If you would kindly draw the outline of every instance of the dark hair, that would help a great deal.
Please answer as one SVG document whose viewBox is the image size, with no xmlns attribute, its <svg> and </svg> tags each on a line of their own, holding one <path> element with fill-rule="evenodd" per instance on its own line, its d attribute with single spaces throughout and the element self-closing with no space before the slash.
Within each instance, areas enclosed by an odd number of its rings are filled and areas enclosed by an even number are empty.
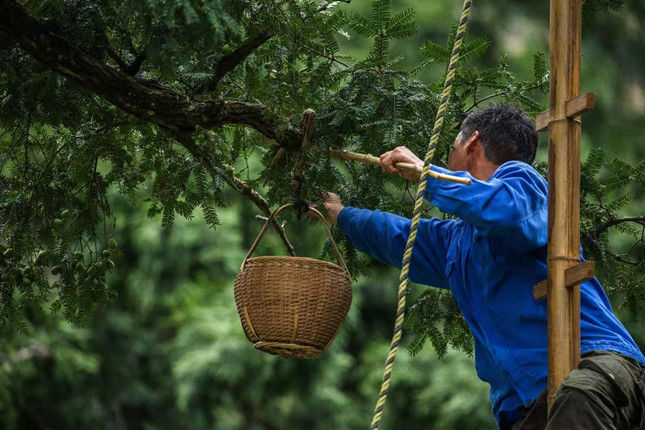
<svg viewBox="0 0 645 430">
<path fill-rule="evenodd" d="M 475 131 L 479 131 L 485 154 L 489 161 L 498 165 L 511 160 L 519 160 L 531 165 L 535 157 L 538 137 L 532 121 L 521 109 L 509 104 L 500 104 L 477 109 L 471 113 L 463 120 L 460 128 L 462 135 L 462 139 L 468 139 Z"/>
</svg>

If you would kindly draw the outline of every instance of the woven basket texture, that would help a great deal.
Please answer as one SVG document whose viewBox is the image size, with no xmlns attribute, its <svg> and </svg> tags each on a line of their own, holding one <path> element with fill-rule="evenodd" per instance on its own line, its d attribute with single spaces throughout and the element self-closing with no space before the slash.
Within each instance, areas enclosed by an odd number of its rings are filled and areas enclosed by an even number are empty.
<svg viewBox="0 0 645 430">
<path fill-rule="evenodd" d="M 349 309 L 352 299 L 351 280 L 347 271 L 337 265 L 325 261 L 304 257 L 276 256 L 265 256 L 247 259 L 235 280 L 235 300 L 244 331 L 248 339 L 260 349 L 270 353 L 291 357 L 308 358 L 315 358 L 330 345 L 338 332 Z"/>
</svg>

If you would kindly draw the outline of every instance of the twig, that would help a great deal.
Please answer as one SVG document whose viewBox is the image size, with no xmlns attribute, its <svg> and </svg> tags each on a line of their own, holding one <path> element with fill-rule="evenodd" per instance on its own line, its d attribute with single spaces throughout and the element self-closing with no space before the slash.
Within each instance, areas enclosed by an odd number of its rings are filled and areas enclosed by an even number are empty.
<svg viewBox="0 0 645 430">
<path fill-rule="evenodd" d="M 333 62 L 335 62 L 347 68 L 351 68 L 349 67 L 351 66 L 339 60 L 335 57 L 332 57 L 322 53 L 320 53 L 308 46 L 300 43 L 294 40 L 293 43 L 299 46 L 308 50 L 314 54 L 321 57 L 325 58 Z"/>
<path fill-rule="evenodd" d="M 506 94 L 503 92 L 499 92 L 484 97 L 474 103 L 468 108 L 464 111 L 467 112 L 471 111 L 474 107 L 478 107 L 479 103 L 492 98 L 504 95 Z"/>
<path fill-rule="evenodd" d="M 270 177 L 270 174 L 273 168 L 284 154 L 286 152 L 284 148 L 285 147 L 280 147 L 272 159 L 267 169 L 263 183 L 263 186 L 267 186 L 266 185 Z"/>
<path fill-rule="evenodd" d="M 613 218 L 601 224 L 591 233 L 593 237 L 597 237 L 603 232 L 609 228 L 615 225 L 626 222 L 633 222 L 638 223 L 645 226 L 645 216 L 636 216 L 632 217 Z"/>
<path fill-rule="evenodd" d="M 250 199 L 254 204 L 268 216 L 270 216 L 271 212 L 268 204 L 265 199 L 245 182 L 234 175 L 231 175 L 231 179 L 237 189 Z M 295 252 L 294 248 L 288 239 L 284 230 L 283 226 L 278 223 L 274 218 L 272 221 L 272 225 L 282 240 L 290 255 L 295 256 Z M 226 177 L 223 178 L 227 181 Z"/>
<path fill-rule="evenodd" d="M 582 235 L 587 241 L 592 242 L 595 246 L 599 248 L 601 255 L 604 254 L 608 255 L 612 258 L 620 262 L 636 267 L 637 267 L 644 263 L 642 262 L 628 260 L 621 256 L 613 252 L 608 250 L 598 243 L 598 241 L 589 234 L 583 232 Z"/>
<path fill-rule="evenodd" d="M 260 220 L 266 222 L 268 219 L 268 217 L 260 215 L 256 215 L 255 218 L 255 219 Z M 279 225 L 283 228 L 285 227 L 286 223 L 286 221 L 284 221 Z"/>
<path fill-rule="evenodd" d="M 303 138 L 300 150 L 300 156 L 295 166 L 292 183 L 294 186 L 296 196 L 300 196 L 305 157 L 305 151 L 307 147 L 315 114 L 314 110 L 310 109 L 306 109 L 304 112 L 302 122 Z"/>
<path fill-rule="evenodd" d="M 628 260 L 624 258 L 619 255 L 612 252 L 608 250 L 604 250 L 604 252 L 611 256 L 613 258 L 625 264 L 631 265 L 632 266 L 637 267 L 643 263 L 639 262 Z"/>
<path fill-rule="evenodd" d="M 194 139 L 189 135 L 179 135 L 175 135 L 178 142 L 187 149 L 196 160 L 201 163 L 212 176 L 219 176 L 233 188 L 247 197 L 268 217 L 272 213 L 268 203 L 263 197 L 249 186 L 246 182 L 232 174 L 225 173 L 223 169 L 217 166 L 210 156 L 206 152 L 203 147 L 195 143 Z M 292 245 L 289 241 L 283 228 L 274 218 L 272 225 L 280 237 L 290 255 L 295 256 L 295 251 Z M 228 170 L 231 166 L 223 165 Z"/>
<path fill-rule="evenodd" d="M 195 92 L 202 92 L 216 86 L 223 77 L 249 56 L 252 52 L 274 36 L 274 33 L 265 32 L 261 32 L 256 35 L 248 39 L 232 52 L 222 57 L 215 66 L 215 71 L 212 81 L 205 83 L 197 88 Z M 325 1 L 318 7 L 317 12 L 321 12 L 326 10 L 337 2 L 350 3 L 352 0 L 338 0 L 329 2 Z M 323 54 L 317 54 L 343 65 L 348 66 L 341 62 Z M 275 7 L 284 15 L 281 8 L 274 4 Z M 307 21 L 307 17 L 302 17 L 303 21 Z"/>
<path fill-rule="evenodd" d="M 120 70 L 125 72 L 128 67 L 127 63 L 121 58 L 119 54 L 118 54 L 108 45 L 102 45 L 97 47 L 104 50 L 104 52 L 108 54 L 117 64 Z"/>
</svg>

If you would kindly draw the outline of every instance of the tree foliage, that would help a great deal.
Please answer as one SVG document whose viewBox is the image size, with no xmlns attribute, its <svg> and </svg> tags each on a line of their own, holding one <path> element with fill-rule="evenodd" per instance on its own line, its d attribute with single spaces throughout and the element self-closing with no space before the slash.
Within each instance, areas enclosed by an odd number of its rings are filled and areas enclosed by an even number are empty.
<svg viewBox="0 0 645 430">
<path fill-rule="evenodd" d="M 306 164 L 303 198 L 317 202 L 321 190 L 337 190 L 347 204 L 409 215 L 412 206 L 411 187 L 399 178 L 383 176 L 377 168 L 330 160 L 328 149 L 341 148 L 376 154 L 402 144 L 423 155 L 431 132 L 443 79 L 424 81 L 418 72 L 435 64 L 444 70 L 455 35 L 454 27 L 445 45 L 429 40 L 420 48 L 416 67 L 405 69 L 391 51 L 391 40 L 407 38 L 417 30 L 412 9 L 394 13 L 388 0 L 372 0 L 369 15 L 345 13 L 343 2 L 220 0 L 206 3 L 186 0 L 129 2 L 77 0 L 0 2 L 0 165 L 0 327 L 20 329 L 25 311 L 55 295 L 52 309 L 61 309 L 68 320 L 82 323 L 115 294 L 104 280 L 120 256 L 112 241 L 116 221 L 106 195 L 113 189 L 134 203 L 142 198 L 149 216 L 159 216 L 163 229 L 171 230 L 178 215 L 190 219 L 199 207 L 211 228 L 222 228 L 218 210 L 229 203 L 223 191 L 229 187 L 242 195 L 266 215 L 276 205 L 294 199 L 290 180 L 296 160 L 304 155 Z M 595 150 L 583 168 L 583 233 L 593 255 L 612 272 L 618 263 L 621 275 L 605 279 L 606 285 L 633 297 L 643 288 L 638 273 L 643 261 L 642 220 L 627 220 L 619 212 L 627 197 L 621 190 L 628 184 L 643 184 L 642 167 L 605 159 Z M 493 68 L 476 67 L 473 61 L 486 52 L 489 44 L 484 38 L 468 38 L 434 161 L 442 165 L 464 115 L 487 102 L 508 100 L 534 114 L 546 108 L 536 101 L 549 87 L 545 54 L 535 54 L 532 79 L 517 80 L 503 56 Z M 471 351 L 468 332 L 449 296 L 429 290 L 414 307 L 408 325 L 419 334 L 414 351 L 429 337 L 440 352 L 449 344 Z M 348 37 L 367 38 L 373 46 L 365 58 L 349 58 L 341 54 L 338 39 Z M 623 256 L 612 250 L 605 231 L 615 227 L 634 237 L 634 246 Z M 317 111 L 312 142 L 305 155 L 299 153 L 303 130 L 300 120 L 306 107 Z M 335 232 L 354 274 L 362 273 L 368 265 L 339 233 Z M 273 223 L 289 251 L 290 245 L 282 225 Z M 264 167 L 258 171 L 248 159 L 259 159 Z M 428 207 L 425 215 L 442 215 Z"/>
<path fill-rule="evenodd" d="M 361 429 L 371 418 L 374 397 L 382 376 L 383 357 L 387 352 L 391 312 L 382 310 L 390 295 L 384 288 L 377 298 L 379 287 L 359 281 L 353 305 L 335 342 L 318 360 L 289 360 L 259 352 L 245 338 L 234 303 L 232 280 L 252 238 L 243 239 L 245 230 L 257 230 L 259 222 L 251 216 L 239 216 L 249 211 L 247 202 L 238 198 L 230 207 L 219 209 L 222 227 L 213 232 L 201 219 L 188 221 L 179 216 L 172 231 L 160 230 L 158 220 L 148 218 L 140 206 L 116 195 L 111 197 L 113 215 L 117 216 L 116 235 L 124 257 L 109 275 L 109 283 L 117 295 L 110 305 L 102 307 L 83 327 L 67 322 L 60 313 L 28 318 L 29 334 L 11 332 L 0 335 L 0 429 L 52 429 L 177 428 L 230 430 L 249 429 Z M 400 425 L 448 430 L 459 428 L 494 429 L 486 384 L 473 377 L 472 362 L 452 350 L 440 359 L 434 354 L 413 358 L 402 352 L 391 388 L 391 406 L 382 425 L 392 429 Z M 316 254 L 323 232 L 300 223 L 287 226 L 291 236 L 303 236 L 294 242 L 303 255 Z M 281 246 L 278 238 L 267 235 L 257 252 L 268 252 Z M 395 274 L 383 267 L 374 267 L 377 279 L 394 278 Z M 234 192 L 225 189 L 225 195 L 234 199 Z"/>
</svg>

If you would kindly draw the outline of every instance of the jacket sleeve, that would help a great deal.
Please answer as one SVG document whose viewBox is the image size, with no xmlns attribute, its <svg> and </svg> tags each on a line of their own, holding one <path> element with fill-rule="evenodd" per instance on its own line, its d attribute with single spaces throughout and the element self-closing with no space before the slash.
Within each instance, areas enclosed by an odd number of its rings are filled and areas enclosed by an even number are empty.
<svg viewBox="0 0 645 430">
<path fill-rule="evenodd" d="M 473 185 L 468 185 L 439 181 L 428 177 L 425 198 L 444 212 L 450 213 L 475 226 L 483 236 L 495 236 L 506 245 L 515 248 L 537 248 L 547 244 L 547 187 L 546 182 L 537 171 L 527 164 L 519 161 L 506 162 L 499 167 L 491 179 L 485 182 L 476 179 L 466 172 L 454 172 L 435 166 L 430 167 L 435 171 L 470 178 Z"/>
<path fill-rule="evenodd" d="M 401 268 L 403 254 L 410 230 L 411 220 L 400 216 L 378 210 L 373 211 L 351 207 L 345 207 L 339 214 L 337 224 L 357 249 L 370 255 L 380 261 Z M 409 276 L 413 282 L 430 285 L 441 288 L 450 288 L 445 273 L 446 257 L 454 220 L 442 220 L 435 218 L 420 220 L 411 260 Z"/>
</svg>

